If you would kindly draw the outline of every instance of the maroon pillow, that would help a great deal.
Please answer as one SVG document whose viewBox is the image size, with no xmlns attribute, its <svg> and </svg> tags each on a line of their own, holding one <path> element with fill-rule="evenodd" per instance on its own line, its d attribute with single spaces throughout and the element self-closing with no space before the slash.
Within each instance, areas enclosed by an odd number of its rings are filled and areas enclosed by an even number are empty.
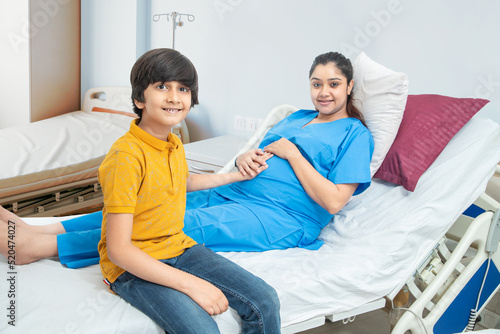
<svg viewBox="0 0 500 334">
<path fill-rule="evenodd" d="M 401 124 L 397 135 L 380 168 L 373 177 L 401 185 L 409 191 L 414 191 L 418 181 L 421 176 L 435 160 L 454 135 L 489 101 L 484 99 L 464 98 L 456 98 L 438 95 L 424 94 L 426 95 L 409 95 Z"/>
</svg>

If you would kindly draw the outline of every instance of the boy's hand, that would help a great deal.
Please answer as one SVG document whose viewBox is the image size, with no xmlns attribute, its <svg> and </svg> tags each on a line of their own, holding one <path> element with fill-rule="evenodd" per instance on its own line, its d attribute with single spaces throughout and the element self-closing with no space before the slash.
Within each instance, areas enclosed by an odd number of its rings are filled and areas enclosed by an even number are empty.
<svg viewBox="0 0 500 334">
<path fill-rule="evenodd" d="M 189 290 L 185 293 L 211 316 L 220 314 L 228 310 L 229 306 L 228 300 L 221 290 L 216 287 L 209 282 L 194 276 L 192 276 L 193 281 L 191 283 L 190 281 Z"/>
<path fill-rule="evenodd" d="M 264 152 L 260 149 L 254 149 L 246 152 L 237 157 L 236 162 L 239 171 L 246 179 L 250 179 L 254 177 L 267 168 L 267 165 L 266 161 L 273 156 L 273 154 Z"/>
</svg>

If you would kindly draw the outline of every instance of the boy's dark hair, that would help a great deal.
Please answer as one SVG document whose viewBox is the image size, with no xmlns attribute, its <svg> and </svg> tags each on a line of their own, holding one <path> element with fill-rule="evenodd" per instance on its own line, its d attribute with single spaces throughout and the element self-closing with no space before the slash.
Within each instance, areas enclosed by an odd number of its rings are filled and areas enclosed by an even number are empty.
<svg viewBox="0 0 500 334">
<path fill-rule="evenodd" d="M 135 63 L 131 71 L 130 78 L 132 89 L 132 102 L 136 100 L 140 102 L 144 102 L 144 92 L 150 84 L 159 82 L 163 83 L 172 81 L 176 81 L 188 87 L 191 92 L 191 108 L 198 103 L 198 79 L 196 69 L 189 59 L 176 50 L 165 48 L 160 48 L 151 50 L 142 55 Z M 142 116 L 142 109 L 140 109 L 133 103 L 134 112 L 141 118 Z"/>
</svg>

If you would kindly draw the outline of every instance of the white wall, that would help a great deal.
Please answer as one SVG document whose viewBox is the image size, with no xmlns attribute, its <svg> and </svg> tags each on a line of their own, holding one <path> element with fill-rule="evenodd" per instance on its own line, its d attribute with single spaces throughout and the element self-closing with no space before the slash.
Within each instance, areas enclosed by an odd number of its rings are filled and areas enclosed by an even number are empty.
<svg viewBox="0 0 500 334">
<path fill-rule="evenodd" d="M 2 80 L 0 80 L 0 129 L 19 124 L 27 124 L 30 120 L 30 67 L 29 32 L 29 10 L 28 1 L 16 1 L 0 0 L 0 43 L 0 73 Z"/>
<path fill-rule="evenodd" d="M 137 44 L 137 0 L 82 0 L 81 5 L 81 83 L 82 96 L 89 88 L 101 86 L 130 86 L 129 79 L 130 70 L 137 58 L 137 50 L 142 47 Z"/>
<path fill-rule="evenodd" d="M 431 93 L 460 97 L 484 97 L 492 101 L 479 113 L 500 122 L 500 69 L 498 65 L 500 20 L 495 17 L 500 10 L 500 3 L 496 1 L 471 2 L 466 0 L 424 1 L 399 0 L 349 1 L 313 0 L 309 1 L 267 0 L 149 0 L 145 6 L 150 6 L 151 14 L 175 12 L 195 14 L 196 20 L 176 29 L 176 48 L 190 58 L 197 68 L 200 79 L 200 104 L 188 116 L 191 137 L 196 140 L 229 133 L 238 134 L 233 128 L 234 114 L 263 118 L 272 107 L 285 102 L 303 108 L 310 108 L 307 73 L 315 56 L 326 51 L 340 51 L 353 59 L 360 51 L 389 68 L 409 74 L 411 94 Z M 100 71 L 91 84 L 104 85 L 109 83 L 109 72 L 114 70 L 113 84 L 128 84 L 128 75 L 131 65 L 130 54 L 133 43 L 122 43 L 116 44 L 126 57 L 126 61 L 108 57 L 95 58 L 96 63 L 90 72 Z M 171 47 L 172 26 L 164 17 L 157 23 L 146 17 L 145 23 L 151 31 L 150 48 Z M 120 2 L 120 6 L 114 6 L 112 11 L 125 10 L 122 4 L 132 1 L 100 0 L 99 4 Z M 121 41 L 128 33 L 125 28 L 117 35 Z M 110 31 L 96 30 L 106 36 Z M 117 53 L 112 48 L 103 46 L 106 50 Z M 125 17 L 134 16 L 127 11 Z"/>
</svg>

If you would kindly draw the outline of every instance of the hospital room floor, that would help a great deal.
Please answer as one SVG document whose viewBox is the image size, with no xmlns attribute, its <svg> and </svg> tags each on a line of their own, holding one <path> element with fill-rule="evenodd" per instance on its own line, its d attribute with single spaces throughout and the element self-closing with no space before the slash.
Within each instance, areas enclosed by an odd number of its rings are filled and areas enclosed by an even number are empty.
<svg viewBox="0 0 500 334">
<path fill-rule="evenodd" d="M 389 316 L 388 309 L 380 309 L 371 312 L 356 316 L 355 320 L 344 325 L 342 321 L 333 322 L 335 323 L 327 321 L 323 326 L 301 332 L 301 334 L 360 334 L 364 333 L 377 334 L 389 334 L 391 330 L 389 322 Z"/>
<path fill-rule="evenodd" d="M 327 321 L 323 326 L 301 332 L 301 334 L 364 334 L 368 333 L 373 334 L 389 334 L 391 331 L 391 327 L 389 323 L 389 309 L 380 309 L 357 316 L 354 321 L 346 324 L 344 324 L 340 321 L 332 323 Z M 475 331 L 484 329 L 481 325 L 476 325 Z"/>
</svg>

